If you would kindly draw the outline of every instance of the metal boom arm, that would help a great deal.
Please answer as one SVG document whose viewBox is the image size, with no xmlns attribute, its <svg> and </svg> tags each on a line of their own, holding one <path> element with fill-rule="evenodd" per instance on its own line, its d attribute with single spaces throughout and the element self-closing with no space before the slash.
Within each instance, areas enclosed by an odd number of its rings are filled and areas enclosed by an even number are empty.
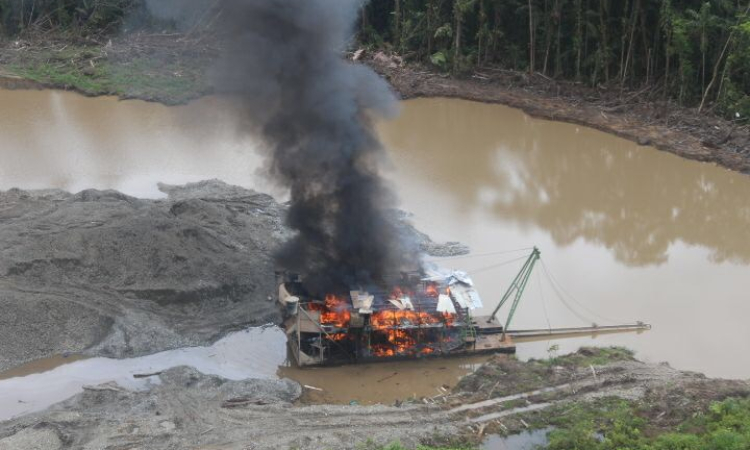
<svg viewBox="0 0 750 450">
<path fill-rule="evenodd" d="M 532 252 L 515 278 L 497 306 L 493 311 L 487 322 L 491 323 L 500 309 L 508 300 L 515 291 L 515 296 L 505 324 L 503 328 L 503 334 L 506 332 L 516 310 L 534 267 L 536 263 L 540 258 L 540 251 L 535 246 Z"/>
</svg>

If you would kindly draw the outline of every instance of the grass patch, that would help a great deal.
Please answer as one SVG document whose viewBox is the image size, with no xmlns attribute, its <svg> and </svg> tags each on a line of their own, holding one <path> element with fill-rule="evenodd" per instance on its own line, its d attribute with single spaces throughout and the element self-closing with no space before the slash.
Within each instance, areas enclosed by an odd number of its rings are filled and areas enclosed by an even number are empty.
<svg viewBox="0 0 750 450">
<path fill-rule="evenodd" d="M 110 59 L 102 48 L 70 45 L 60 49 L 22 54 L 5 63 L 4 68 L 13 74 L 46 86 L 77 91 L 87 95 L 114 95 L 126 98 L 137 98 L 171 104 L 183 103 L 207 93 L 209 89 L 205 74 L 205 61 L 198 61 L 187 58 L 183 60 L 163 57 L 157 54 L 139 56 L 128 59 Z"/>
</svg>

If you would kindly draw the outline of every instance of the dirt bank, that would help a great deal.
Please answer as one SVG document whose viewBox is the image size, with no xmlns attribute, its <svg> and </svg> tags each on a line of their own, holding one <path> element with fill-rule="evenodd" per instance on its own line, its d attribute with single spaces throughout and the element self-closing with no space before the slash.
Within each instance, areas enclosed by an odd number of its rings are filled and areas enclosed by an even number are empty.
<svg viewBox="0 0 750 450">
<path fill-rule="evenodd" d="M 520 109 L 533 117 L 584 125 L 693 160 L 712 162 L 742 173 L 750 174 L 750 126 L 739 127 L 728 121 L 709 114 L 700 115 L 694 110 L 648 98 L 650 93 L 644 91 L 622 92 L 618 89 L 592 89 L 576 83 L 560 82 L 539 75 L 531 77 L 524 73 L 488 69 L 469 77 L 456 78 L 436 73 L 418 64 L 399 64 L 400 60 L 387 57 L 380 52 L 365 62 L 385 77 L 403 98 L 432 97 L 449 97 L 489 103 L 497 103 Z"/>
<path fill-rule="evenodd" d="M 472 374 L 464 377 L 454 390 L 458 393 L 450 402 L 452 408 L 476 427 L 466 431 L 468 437 L 473 438 L 480 424 L 484 433 L 514 433 L 522 431 L 532 424 L 536 428 L 562 425 L 573 407 L 583 402 L 593 403 L 591 407 L 596 408 L 601 400 L 623 399 L 635 413 L 647 420 L 647 432 L 654 435 L 675 430 L 678 425 L 698 414 L 704 413 L 712 403 L 729 398 L 745 398 L 750 396 L 750 381 L 711 379 L 700 373 L 676 370 L 666 363 L 648 364 L 637 360 L 628 350 L 619 348 L 583 348 L 574 354 L 543 360 L 519 361 L 502 357 L 495 357 Z M 529 394 L 519 396 L 519 392 Z"/>
<path fill-rule="evenodd" d="M 476 443 L 487 433 L 512 433 L 528 427 L 539 428 L 557 424 L 565 411 L 579 409 L 595 415 L 603 401 L 610 407 L 616 400 L 649 418 L 649 433 L 660 433 L 672 430 L 685 419 L 706 411 L 710 403 L 730 397 L 750 396 L 750 384 L 740 381 L 710 380 L 699 374 L 677 371 L 665 365 L 645 364 L 620 351 L 585 349 L 576 354 L 551 360 L 524 363 L 505 357 L 497 357 L 463 380 L 454 391 L 393 406 L 362 406 L 302 405 L 295 403 L 303 389 L 290 380 L 259 380 L 229 381 L 201 374 L 189 368 L 174 368 L 160 375 L 161 384 L 146 392 L 129 392 L 115 385 L 90 386 L 82 393 L 45 411 L 0 424 L 0 449 L 123 448 L 167 449 L 171 448 L 252 449 L 296 448 L 300 449 L 361 448 L 368 441 L 381 445 L 396 441 L 410 447 L 420 443 L 444 444 L 450 442 Z"/>
</svg>

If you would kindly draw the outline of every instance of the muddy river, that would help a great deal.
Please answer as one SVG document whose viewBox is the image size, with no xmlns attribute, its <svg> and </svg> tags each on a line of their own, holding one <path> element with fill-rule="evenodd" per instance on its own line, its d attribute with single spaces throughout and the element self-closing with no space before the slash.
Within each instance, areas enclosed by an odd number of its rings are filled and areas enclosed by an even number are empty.
<svg viewBox="0 0 750 450">
<path fill-rule="evenodd" d="M 417 226 L 437 240 L 458 240 L 472 247 L 472 256 L 439 260 L 440 265 L 468 271 L 476 282 L 488 310 L 495 304 L 521 265 L 527 247 L 539 246 L 544 264 L 535 272 L 511 328 L 543 328 L 644 321 L 653 324 L 653 330 L 642 334 L 617 334 L 522 343 L 518 348 L 519 357 L 547 357 L 550 353 L 571 351 L 582 345 L 625 345 L 647 361 L 667 361 L 677 368 L 701 371 L 712 376 L 750 378 L 750 358 L 743 356 L 750 334 L 746 321 L 750 314 L 748 265 L 750 253 L 750 178 L 711 165 L 689 161 L 580 126 L 532 119 L 521 112 L 501 106 L 443 99 L 405 101 L 399 119 L 378 125 L 391 157 L 386 173 Z M 209 97 L 181 107 L 106 98 L 93 99 L 59 91 L 0 91 L 0 188 L 61 188 L 72 191 L 88 188 L 111 188 L 139 197 L 159 197 L 156 182 L 179 183 L 214 178 L 283 196 L 263 175 L 262 163 L 252 150 L 254 142 L 238 134 L 229 103 Z M 270 355 L 256 368 L 236 363 L 250 375 L 262 372 L 288 376 L 324 390 L 307 392 L 311 401 L 368 402 L 437 394 L 441 385 L 450 385 L 480 362 L 476 358 L 299 371 Z M 81 365 L 103 363 L 55 359 L 0 377 L 0 386 L 31 372 L 41 377 L 50 370 L 80 370 Z M 361 386 L 381 384 L 384 388 L 363 396 Z M 206 371 L 227 375 L 228 369 L 206 365 Z M 132 364 L 133 371 L 149 369 L 142 360 Z M 215 358 L 208 353 L 191 357 L 195 360 Z M 382 398 L 383 392 L 391 392 L 393 398 Z"/>
</svg>

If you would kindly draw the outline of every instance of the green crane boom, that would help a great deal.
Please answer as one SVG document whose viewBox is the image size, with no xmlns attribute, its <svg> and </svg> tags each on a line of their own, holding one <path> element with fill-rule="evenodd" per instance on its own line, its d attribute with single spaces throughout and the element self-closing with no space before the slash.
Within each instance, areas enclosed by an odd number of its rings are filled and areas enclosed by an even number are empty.
<svg viewBox="0 0 750 450">
<path fill-rule="evenodd" d="M 534 247 L 532 252 L 515 278 L 497 306 L 486 322 L 491 323 L 496 317 L 496 315 L 503 305 L 514 295 L 514 298 L 504 326 L 502 331 L 504 336 L 510 324 L 520 301 L 536 262 L 540 259 L 541 254 L 538 248 Z"/>
</svg>

